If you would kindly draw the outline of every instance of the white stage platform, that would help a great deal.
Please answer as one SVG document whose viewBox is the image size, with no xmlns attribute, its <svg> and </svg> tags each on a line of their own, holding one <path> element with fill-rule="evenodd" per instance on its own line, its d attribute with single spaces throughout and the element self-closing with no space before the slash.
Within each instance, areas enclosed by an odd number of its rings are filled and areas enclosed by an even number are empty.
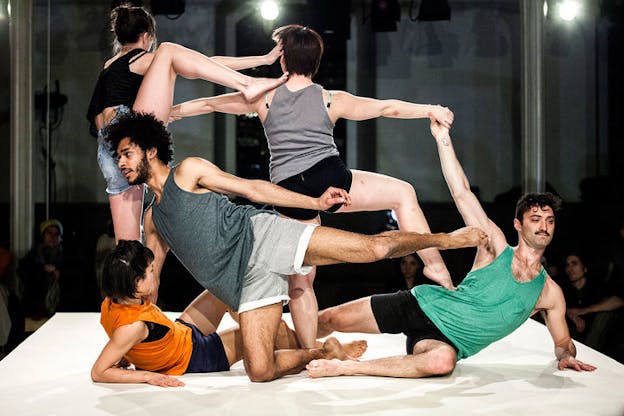
<svg viewBox="0 0 624 416">
<path fill-rule="evenodd" d="M 92 383 L 89 375 L 91 366 L 107 339 L 97 313 L 62 313 L 56 315 L 0 363 L 0 414 L 5 415 L 208 415 L 400 415 L 404 414 L 441 415 L 624 415 L 624 365 L 577 343 L 579 358 L 598 367 L 592 374 L 557 370 L 550 338 L 544 326 L 531 320 L 514 333 L 473 357 L 460 361 L 453 375 L 439 378 L 409 380 L 362 376 L 310 379 L 303 373 L 268 383 L 251 383 L 246 376 L 240 362 L 229 372 L 181 376 L 186 387 L 166 389 L 147 385 L 101 384 Z M 404 336 L 398 335 L 335 334 L 340 340 L 367 339 L 370 347 L 363 359 L 400 354 L 404 352 Z"/>
</svg>

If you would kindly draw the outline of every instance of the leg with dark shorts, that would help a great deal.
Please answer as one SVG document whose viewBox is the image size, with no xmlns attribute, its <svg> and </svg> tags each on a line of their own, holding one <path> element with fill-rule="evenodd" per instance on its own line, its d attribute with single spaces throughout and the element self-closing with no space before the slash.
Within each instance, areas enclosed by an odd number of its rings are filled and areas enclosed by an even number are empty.
<svg viewBox="0 0 624 416">
<path fill-rule="evenodd" d="M 332 156 L 321 161 L 305 171 L 281 181 L 277 184 L 289 190 L 313 197 L 319 197 L 331 186 L 350 191 L 352 180 L 352 174 L 342 161 L 338 156 Z M 274 207 L 279 213 L 289 218 L 300 220 L 310 220 L 318 217 L 318 211 L 304 209 L 283 207 Z M 343 204 L 337 204 L 327 210 L 327 212 L 334 212 L 341 208 Z"/>
<path fill-rule="evenodd" d="M 421 337 L 411 351 L 405 355 L 365 361 L 344 361 L 314 360 L 306 367 L 310 377 L 319 377 L 361 374 L 379 376 L 409 378 L 416 378 L 450 374 L 455 367 L 457 354 L 454 348 L 447 343 L 436 339 L 426 338 L 435 335 L 434 331 L 426 335 L 429 330 L 427 321 L 418 316 L 420 309 L 416 300 L 409 291 L 401 291 L 394 294 L 376 295 L 370 298 L 364 298 L 351 303 L 360 304 L 364 301 L 369 305 L 370 317 L 381 332 L 386 333 L 395 333 L 408 332 L 414 339 Z M 330 309 L 334 315 L 333 322 L 340 322 L 339 312 L 349 303 Z"/>
</svg>

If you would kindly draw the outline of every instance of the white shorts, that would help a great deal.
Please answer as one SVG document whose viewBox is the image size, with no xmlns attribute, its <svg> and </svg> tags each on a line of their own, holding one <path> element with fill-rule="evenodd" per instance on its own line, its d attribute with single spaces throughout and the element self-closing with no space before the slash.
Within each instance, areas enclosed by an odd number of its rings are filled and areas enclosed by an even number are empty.
<svg viewBox="0 0 624 416">
<path fill-rule="evenodd" d="M 312 234 L 316 225 L 305 223 L 283 218 L 272 214 L 262 213 L 252 216 L 251 220 L 254 234 L 254 243 L 244 280 L 238 313 L 281 302 L 285 304 L 289 301 L 288 290 L 288 276 L 294 274 L 309 274 L 312 267 L 303 265 L 304 257 Z"/>
</svg>

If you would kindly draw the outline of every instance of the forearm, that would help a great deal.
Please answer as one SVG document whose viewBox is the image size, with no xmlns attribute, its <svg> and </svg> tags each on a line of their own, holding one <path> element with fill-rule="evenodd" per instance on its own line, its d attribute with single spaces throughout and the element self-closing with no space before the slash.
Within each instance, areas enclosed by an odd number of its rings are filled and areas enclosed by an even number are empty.
<svg viewBox="0 0 624 416">
<path fill-rule="evenodd" d="M 194 100 L 184 102 L 173 106 L 170 113 L 170 117 L 188 117 L 211 113 L 215 111 L 214 106 L 210 105 L 209 98 L 199 98 Z"/>
<path fill-rule="evenodd" d="M 263 55 L 261 56 L 233 57 L 225 56 L 213 56 L 212 59 L 217 62 L 231 69 L 235 70 L 239 70 L 251 68 L 270 64 L 269 59 L 267 55 Z"/>
<path fill-rule="evenodd" d="M 266 204 L 270 204 L 275 206 L 301 208 L 307 209 L 318 210 L 319 208 L 318 200 L 314 198 L 288 190 L 279 186 L 263 180 L 250 180 L 251 185 L 248 192 L 242 196 L 254 202 Z"/>
<path fill-rule="evenodd" d="M 441 106 L 423 104 L 419 104 L 393 99 L 383 100 L 383 105 L 379 116 L 391 118 L 412 119 L 428 118 L 430 112 Z"/>
<path fill-rule="evenodd" d="M 450 136 L 447 133 L 446 135 L 436 139 L 442 171 L 450 191 L 454 199 L 459 198 L 468 192 L 471 192 L 469 183 L 462 167 L 457 158 Z"/>
<path fill-rule="evenodd" d="M 624 300 L 618 296 L 612 296 L 596 304 L 580 309 L 579 314 L 584 314 L 595 313 L 600 312 L 611 311 L 615 310 L 624 306 Z"/>
<path fill-rule="evenodd" d="M 146 383 L 150 375 L 157 374 L 148 371 L 138 370 L 130 370 L 116 367 L 112 367 L 100 372 L 92 371 L 92 379 L 94 382 L 107 383 Z"/>
</svg>

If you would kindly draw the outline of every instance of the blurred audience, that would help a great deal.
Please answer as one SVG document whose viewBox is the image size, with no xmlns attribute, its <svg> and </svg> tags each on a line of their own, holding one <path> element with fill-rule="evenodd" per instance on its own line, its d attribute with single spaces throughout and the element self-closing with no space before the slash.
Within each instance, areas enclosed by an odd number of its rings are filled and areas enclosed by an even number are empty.
<svg viewBox="0 0 624 416">
<path fill-rule="evenodd" d="M 61 297 L 61 290 L 60 281 L 63 277 L 64 261 L 64 256 L 62 243 L 63 227 L 57 219 L 49 219 L 42 222 L 39 227 L 40 235 L 40 242 L 27 253 L 19 262 L 17 271 L 24 287 L 23 300 L 24 312 L 26 317 L 39 320 L 51 317 L 56 311 L 59 305 Z"/>
</svg>

